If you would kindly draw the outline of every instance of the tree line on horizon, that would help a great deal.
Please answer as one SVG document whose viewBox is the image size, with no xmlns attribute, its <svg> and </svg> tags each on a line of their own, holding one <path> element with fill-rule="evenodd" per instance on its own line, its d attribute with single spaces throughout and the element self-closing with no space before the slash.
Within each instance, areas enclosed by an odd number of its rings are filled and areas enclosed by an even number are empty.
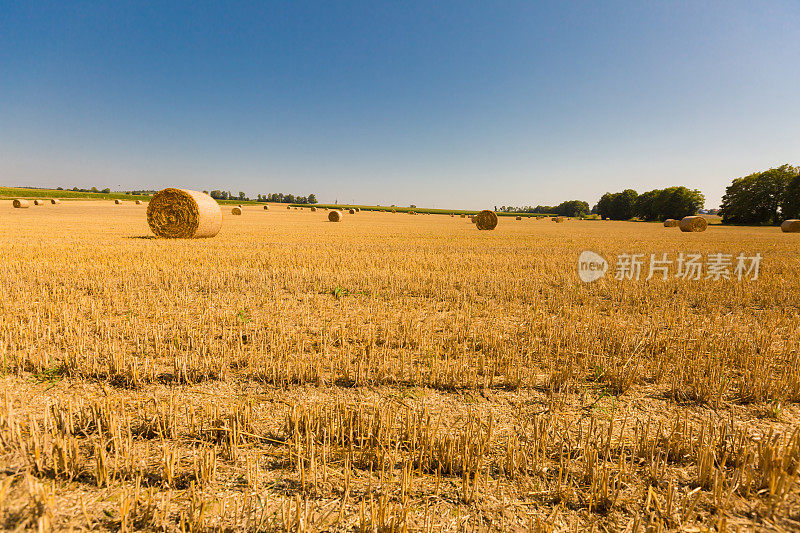
<svg viewBox="0 0 800 533">
<path fill-rule="evenodd" d="M 704 207 L 705 197 L 700 191 L 682 186 L 656 189 L 639 194 L 633 188 L 614 193 L 606 192 L 592 209 L 587 202 L 580 200 L 569 200 L 554 206 L 495 207 L 495 211 L 509 213 L 551 214 L 570 217 L 578 217 L 595 214 L 604 219 L 619 220 L 629 220 L 634 218 L 646 221 L 660 221 L 669 218 L 677 219 L 696 214 Z M 723 224 L 779 224 L 788 219 L 800 219 L 800 167 L 785 165 L 734 179 L 726 189 L 719 212 Z M 257 194 L 256 202 L 306 204 L 317 204 L 315 194 L 304 196 L 280 193 Z M 230 200 L 251 201 L 242 191 L 235 196 L 229 191 L 213 190 L 203 192 L 218 200 Z M 110 188 L 85 188 L 72 187 L 71 192 L 110 193 Z M 153 194 L 157 191 L 124 191 L 125 194 Z M 60 186 L 57 190 L 66 190 Z"/>
<path fill-rule="evenodd" d="M 259 202 L 281 203 L 300 204 L 316 204 L 317 200 L 315 194 L 310 194 L 307 196 L 296 196 L 292 194 L 276 193 L 270 193 L 266 194 L 258 194 L 254 201 Z M 229 191 L 213 190 L 211 191 L 202 191 L 216 200 L 229 200 L 252 201 L 245 193 L 240 191 L 236 197 Z"/>
<path fill-rule="evenodd" d="M 577 217 L 584 216 L 590 213 L 590 207 L 587 202 L 579 200 L 568 200 L 556 206 L 545 206 L 539 205 L 535 207 L 530 206 L 520 207 L 502 206 L 498 209 L 496 205 L 494 210 L 498 212 L 515 213 L 552 214 L 560 216 L 573 217 Z"/>
<path fill-rule="evenodd" d="M 704 205 L 705 199 L 700 190 L 679 186 L 662 189 L 656 189 L 639 194 L 634 189 L 626 189 L 620 192 L 614 193 L 607 192 L 600 198 L 594 210 L 601 218 L 615 220 L 628 220 L 634 218 L 646 221 L 656 221 L 668 219 L 680 219 L 686 216 L 695 215 Z"/>
</svg>

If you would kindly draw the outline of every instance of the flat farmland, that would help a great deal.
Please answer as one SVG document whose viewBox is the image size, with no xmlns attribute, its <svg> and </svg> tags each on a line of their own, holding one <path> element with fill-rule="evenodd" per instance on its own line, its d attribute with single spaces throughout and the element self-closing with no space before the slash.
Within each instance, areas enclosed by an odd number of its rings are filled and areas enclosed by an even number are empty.
<svg viewBox="0 0 800 533">
<path fill-rule="evenodd" d="M 246 206 L 238 217 L 223 205 L 223 230 L 213 239 L 169 240 L 153 238 L 146 219 L 146 203 L 66 200 L 59 204 L 12 210 L 10 201 L 0 201 L 0 498 L 0 528 L 97 530 L 220 531 L 684 530 L 753 528 L 774 531 L 800 528 L 800 239 L 775 228 L 710 226 L 705 233 L 689 233 L 648 223 L 501 218 L 495 231 L 478 231 L 467 218 L 363 211 L 332 224 L 323 210 Z M 578 256 L 587 249 L 607 259 L 609 273 L 591 284 L 578 279 Z M 643 253 L 640 279 L 615 279 L 618 257 Z M 700 254 L 704 269 L 699 280 L 677 277 L 679 255 Z M 752 270 L 738 280 L 735 270 L 738 255 L 761 256 L 757 280 Z M 707 277 L 714 254 L 730 254 L 729 278 Z M 651 254 L 671 262 L 648 281 Z"/>
</svg>

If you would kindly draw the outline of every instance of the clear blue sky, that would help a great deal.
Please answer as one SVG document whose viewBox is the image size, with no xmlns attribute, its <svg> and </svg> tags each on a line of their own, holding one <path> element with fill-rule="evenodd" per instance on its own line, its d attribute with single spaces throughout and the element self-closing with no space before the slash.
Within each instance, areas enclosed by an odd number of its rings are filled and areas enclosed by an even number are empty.
<svg viewBox="0 0 800 533">
<path fill-rule="evenodd" d="M 567 199 L 584 199 L 594 204 L 602 193 L 630 187 L 640 191 L 674 185 L 698 187 L 707 195 L 706 207 L 716 207 L 730 179 L 784 163 L 800 164 L 800 1 L 467 2 L 36 2 L 0 0 L 0 184 L 13 185 L 154 188 L 169 186 L 256 192 L 316 193 L 321 201 L 475 208 L 498 205 L 554 204 Z"/>
</svg>

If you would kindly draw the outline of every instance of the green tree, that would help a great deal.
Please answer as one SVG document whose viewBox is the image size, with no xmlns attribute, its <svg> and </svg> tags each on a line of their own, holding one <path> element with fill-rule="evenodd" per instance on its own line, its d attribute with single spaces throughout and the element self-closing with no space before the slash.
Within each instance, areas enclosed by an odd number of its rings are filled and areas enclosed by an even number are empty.
<svg viewBox="0 0 800 533">
<path fill-rule="evenodd" d="M 578 200 L 564 201 L 554 209 L 556 214 L 569 217 L 579 217 L 588 214 L 590 208 L 587 202 Z"/>
<path fill-rule="evenodd" d="M 790 219 L 800 219 L 800 171 L 794 177 L 790 178 L 785 190 L 781 205 L 781 217 L 783 220 Z"/>
<path fill-rule="evenodd" d="M 723 197 L 720 213 L 724 223 L 757 224 L 778 224 L 784 217 L 783 212 L 790 213 L 793 208 L 793 198 L 797 197 L 790 192 L 794 179 L 798 174 L 798 169 L 787 164 L 762 172 L 757 172 L 741 178 L 734 179 Z"/>
<path fill-rule="evenodd" d="M 595 211 L 600 215 L 602 219 L 608 219 L 612 218 L 614 198 L 618 193 L 613 193 L 607 192 L 601 197 L 596 206 Z"/>
<path fill-rule="evenodd" d="M 664 191 L 658 190 L 651 190 L 653 191 L 648 191 L 638 196 L 635 202 L 634 211 L 636 217 L 643 220 L 650 221 L 657 220 L 660 216 L 659 203 L 660 199 L 659 196 Z"/>
</svg>

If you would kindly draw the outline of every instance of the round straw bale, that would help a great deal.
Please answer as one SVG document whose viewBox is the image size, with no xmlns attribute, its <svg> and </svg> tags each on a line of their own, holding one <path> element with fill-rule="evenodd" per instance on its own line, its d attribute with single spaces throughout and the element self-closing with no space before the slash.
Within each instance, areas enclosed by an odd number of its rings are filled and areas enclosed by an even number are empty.
<svg viewBox="0 0 800 533">
<path fill-rule="evenodd" d="M 488 210 L 483 210 L 476 215 L 475 216 L 475 221 L 476 225 L 479 230 L 494 230 L 496 227 L 498 222 L 498 218 L 496 214 L 492 211 Z"/>
<path fill-rule="evenodd" d="M 800 232 L 800 220 L 795 219 L 791 219 L 783 222 L 781 226 L 781 231 L 787 233 Z"/>
<path fill-rule="evenodd" d="M 44 201 L 42 200 L 35 199 L 34 201 L 34 205 L 39 206 L 39 205 L 43 205 Z"/>
<path fill-rule="evenodd" d="M 56 199 L 52 199 L 50 200 L 51 204 L 56 205 L 60 203 L 60 200 Z"/>
<path fill-rule="evenodd" d="M 564 217 L 557 216 L 551 218 L 552 221 L 557 223 L 561 223 L 564 221 Z"/>
<path fill-rule="evenodd" d="M 313 206 L 310 208 L 311 212 L 316 212 L 316 207 Z"/>
<path fill-rule="evenodd" d="M 700 216 L 687 216 L 680 220 L 679 227 L 682 232 L 702 232 L 706 230 L 708 225 L 707 221 L 704 217 Z"/>
<path fill-rule="evenodd" d="M 291 210 L 291 206 L 288 206 L 287 204 L 287 210 Z"/>
<path fill-rule="evenodd" d="M 335 210 L 331 210 L 328 214 L 328 220 L 332 222 L 339 222 L 343 216 L 341 211 Z"/>
<path fill-rule="evenodd" d="M 135 203 L 135 205 L 141 205 L 142 203 L 142 201 L 140 200 L 136 200 Z"/>
<path fill-rule="evenodd" d="M 522 219 L 522 217 L 520 216 L 516 216 L 516 220 L 519 221 L 523 220 Z"/>
<path fill-rule="evenodd" d="M 461 215 L 460 213 L 460 218 L 466 218 L 466 215 L 462 213 Z"/>
<path fill-rule="evenodd" d="M 114 203 L 116 204 L 120 204 L 123 202 L 119 199 L 115 199 Z"/>
<path fill-rule="evenodd" d="M 202 192 L 172 188 L 166 188 L 154 195 L 147 206 L 147 220 L 153 232 L 159 237 L 172 238 L 203 238 L 214 237 L 220 230 L 222 223 L 222 213 L 220 207 L 214 199 Z"/>
<path fill-rule="evenodd" d="M 666 219 L 664 222 L 664 227 L 677 227 L 680 225 L 680 221 L 679 221 L 675 219 Z"/>
<path fill-rule="evenodd" d="M 231 212 L 234 215 L 242 215 L 242 208 L 238 206 L 236 207 L 234 207 Z"/>
<path fill-rule="evenodd" d="M 356 211 L 353 209 L 349 209 L 348 212 L 350 214 L 355 214 Z"/>
<path fill-rule="evenodd" d="M 263 208 L 265 210 L 269 210 L 269 206 L 268 205 L 264 205 Z"/>
<path fill-rule="evenodd" d="M 14 209 L 15 208 L 28 208 L 31 206 L 30 205 L 29 201 L 21 199 L 14 199 L 12 203 Z"/>
</svg>

